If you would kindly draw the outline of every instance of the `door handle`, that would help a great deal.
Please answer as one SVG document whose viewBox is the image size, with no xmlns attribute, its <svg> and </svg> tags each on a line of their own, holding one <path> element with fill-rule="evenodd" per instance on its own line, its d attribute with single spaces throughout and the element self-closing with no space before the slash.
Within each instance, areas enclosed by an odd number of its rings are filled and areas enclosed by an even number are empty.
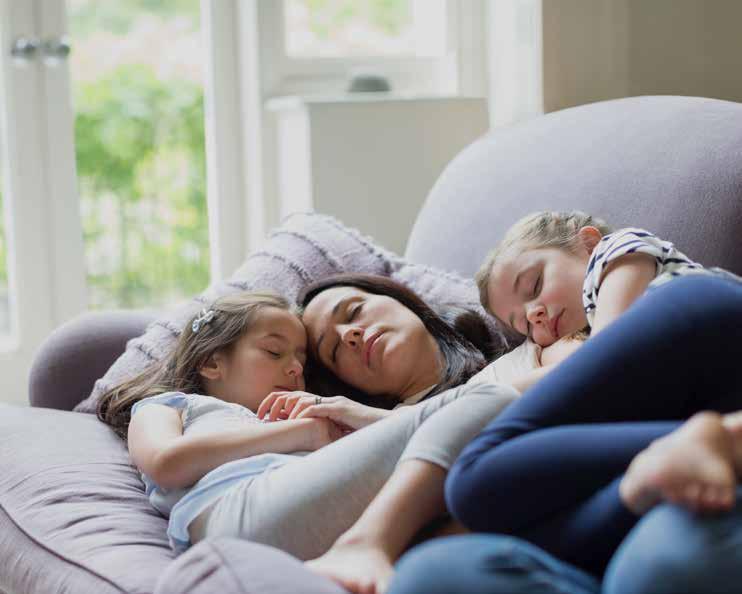
<svg viewBox="0 0 742 594">
<path fill-rule="evenodd" d="M 47 60 L 56 61 L 61 61 L 67 58 L 71 50 L 71 46 L 68 37 L 64 36 L 61 37 L 49 38 L 44 41 L 42 45 L 42 52 Z"/>
<path fill-rule="evenodd" d="M 38 52 L 40 45 L 38 38 L 21 36 L 21 37 L 16 38 L 11 47 L 11 55 L 16 61 L 26 62 L 32 60 Z"/>
</svg>

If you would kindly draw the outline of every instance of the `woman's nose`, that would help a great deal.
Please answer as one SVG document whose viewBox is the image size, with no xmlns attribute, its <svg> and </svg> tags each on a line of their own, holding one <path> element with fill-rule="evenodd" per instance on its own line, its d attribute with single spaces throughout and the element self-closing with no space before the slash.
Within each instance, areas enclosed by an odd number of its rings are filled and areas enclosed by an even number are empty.
<svg viewBox="0 0 742 594">
<path fill-rule="evenodd" d="M 342 342 L 346 345 L 354 349 L 358 348 L 362 344 L 363 334 L 363 329 L 353 326 L 345 328 L 342 332 Z"/>
</svg>

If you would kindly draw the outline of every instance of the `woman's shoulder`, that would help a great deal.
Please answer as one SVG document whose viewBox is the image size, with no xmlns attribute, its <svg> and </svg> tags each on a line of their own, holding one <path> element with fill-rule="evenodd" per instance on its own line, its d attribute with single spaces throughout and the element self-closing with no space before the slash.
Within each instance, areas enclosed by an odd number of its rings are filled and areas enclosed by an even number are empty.
<svg viewBox="0 0 742 594">
<path fill-rule="evenodd" d="M 541 366 L 540 360 L 542 347 L 527 339 L 512 350 L 494 360 L 478 373 L 470 379 L 468 383 L 510 383 L 521 375 Z"/>
</svg>

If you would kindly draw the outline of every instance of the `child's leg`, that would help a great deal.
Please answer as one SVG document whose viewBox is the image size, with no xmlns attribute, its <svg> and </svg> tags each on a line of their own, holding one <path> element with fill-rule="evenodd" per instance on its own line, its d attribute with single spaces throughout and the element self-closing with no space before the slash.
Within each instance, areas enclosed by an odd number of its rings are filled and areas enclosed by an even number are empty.
<svg viewBox="0 0 742 594">
<path fill-rule="evenodd" d="M 575 353 L 529 390 L 492 423 L 462 452 L 447 479 L 447 502 L 454 515 L 471 529 L 498 530 L 481 525 L 480 506 L 500 487 L 507 485 L 509 461 L 500 451 L 503 442 L 536 430 L 561 425 L 648 420 L 685 419 L 695 412 L 709 408 L 724 412 L 742 408 L 742 376 L 739 372 L 738 337 L 742 335 L 742 284 L 711 277 L 696 276 L 679 279 L 645 295 L 614 323 L 588 341 Z M 529 459 L 522 459 L 522 474 L 529 474 Z"/>
<path fill-rule="evenodd" d="M 454 506 L 449 505 L 450 512 L 470 529 L 476 532 L 504 533 L 525 536 L 538 527 L 540 540 L 535 543 L 560 556 L 559 545 L 589 540 L 594 531 L 596 540 L 603 537 L 603 517 L 580 516 L 580 521 L 572 524 L 562 522 L 554 532 L 542 528 L 566 513 L 573 513 L 596 492 L 610 484 L 625 471 L 634 456 L 654 440 L 672 431 L 678 423 L 648 422 L 565 426 L 541 430 L 508 441 L 492 452 L 491 475 L 481 473 L 476 477 L 489 487 L 486 489 L 466 484 L 467 476 L 460 476 L 457 483 L 447 482 L 447 499 L 453 499 Z M 458 499 L 450 497 L 452 488 L 459 492 L 476 493 L 476 497 L 469 497 L 460 508 Z M 629 529 L 636 517 L 625 509 Z"/>
<path fill-rule="evenodd" d="M 484 500 L 468 502 L 469 528 L 475 531 L 506 533 L 524 538 L 562 559 L 599 575 L 619 545 L 638 520 L 638 516 L 630 511 L 621 492 L 622 473 L 637 453 L 641 452 L 655 440 L 659 443 L 687 430 L 685 425 L 679 428 L 677 422 L 628 423 L 563 426 L 534 432 L 508 441 L 499 447 L 496 462 L 496 477 L 490 478 L 490 484 L 497 485 Z M 694 467 L 701 462 L 703 473 L 714 472 L 714 465 L 709 461 L 695 430 L 693 443 L 683 443 L 683 448 L 674 450 L 674 461 Z"/>
<path fill-rule="evenodd" d="M 214 507 L 205 523 L 204 537 L 222 535 L 236 536 L 275 546 L 303 559 L 313 558 L 325 553 L 338 536 L 353 524 L 390 476 L 409 443 L 413 456 L 449 465 L 463 447 L 495 416 L 518 395 L 508 386 L 481 384 L 451 390 L 354 433 L 307 456 L 232 488 Z M 431 439 L 427 430 L 413 436 L 429 417 L 437 429 L 437 439 Z"/>
</svg>

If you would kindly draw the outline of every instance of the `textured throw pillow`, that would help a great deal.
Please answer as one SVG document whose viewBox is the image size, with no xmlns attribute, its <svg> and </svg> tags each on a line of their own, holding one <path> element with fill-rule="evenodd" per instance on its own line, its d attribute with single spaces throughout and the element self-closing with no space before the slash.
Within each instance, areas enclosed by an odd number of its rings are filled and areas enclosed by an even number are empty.
<svg viewBox="0 0 742 594">
<path fill-rule="evenodd" d="M 198 296 L 151 324 L 143 335 L 129 341 L 125 351 L 101 379 L 97 381 L 91 394 L 74 409 L 79 412 L 94 412 L 99 396 L 114 385 L 136 375 L 166 354 L 187 322 L 195 313 L 218 297 L 235 292 L 249 290 L 272 290 L 293 300 L 305 285 L 331 275 L 348 272 L 385 275 L 401 282 L 416 292 L 431 305 L 454 304 L 479 311 L 487 321 L 494 345 L 505 344 L 494 320 L 485 314 L 479 304 L 477 291 L 473 281 L 448 272 L 408 262 L 330 216 L 313 213 L 295 213 L 285 218 L 280 227 L 273 231 L 262 249 L 252 254 L 230 279 L 214 284 Z"/>
</svg>

